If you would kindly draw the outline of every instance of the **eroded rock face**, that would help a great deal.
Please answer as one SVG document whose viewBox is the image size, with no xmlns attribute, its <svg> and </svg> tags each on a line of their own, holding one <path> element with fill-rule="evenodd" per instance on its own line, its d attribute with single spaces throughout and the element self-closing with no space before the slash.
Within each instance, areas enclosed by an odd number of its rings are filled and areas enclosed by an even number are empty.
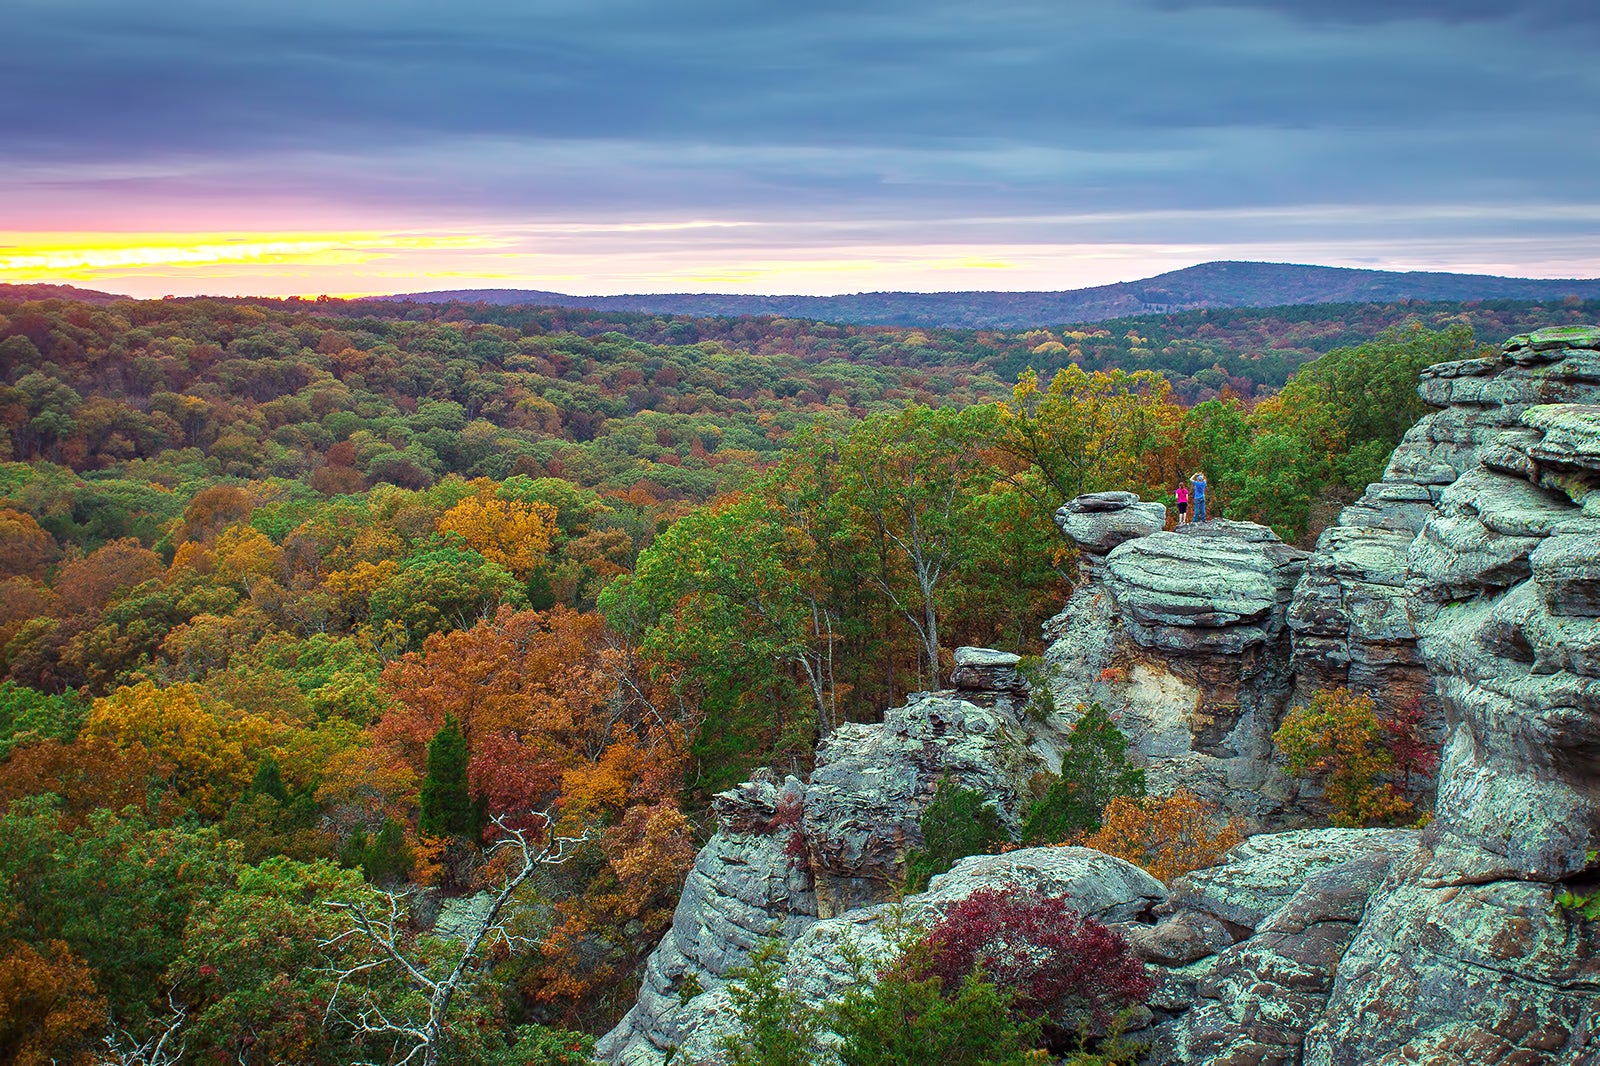
<svg viewBox="0 0 1600 1066">
<path fill-rule="evenodd" d="M 596 1054 L 608 1063 L 657 1065 L 702 1024 L 701 1013 L 684 998 L 693 988 L 721 988 L 729 971 L 747 962 L 751 950 L 767 935 L 795 938 L 816 921 L 816 906 L 798 835 L 804 786 L 792 776 L 780 784 L 768 778 L 748 782 L 718 796 L 714 803 L 720 829 L 699 853 L 682 891 L 671 928 L 647 961 L 637 1002 L 619 1024 L 597 1043 Z"/>
<path fill-rule="evenodd" d="M 1285 612 L 1304 567 L 1306 554 L 1283 543 L 1266 526 L 1217 519 L 1125 542 L 1108 554 L 1105 564 L 1105 583 L 1117 601 L 1119 618 L 1131 637 L 1145 649 L 1182 655 L 1234 655 L 1277 642 L 1284 634 Z"/>
<path fill-rule="evenodd" d="M 1539 403 L 1554 398 L 1591 398 L 1600 382 L 1600 331 L 1589 329 L 1516 337 L 1487 373 L 1474 374 L 1473 396 L 1498 403 L 1491 436 L 1480 430 L 1475 457 L 1449 485 L 1438 483 L 1435 507 L 1406 552 L 1406 601 L 1420 656 L 1436 686 L 1447 735 L 1439 777 L 1436 813 L 1422 850 L 1392 871 L 1339 963 L 1328 1005 L 1306 1039 L 1303 1062 L 1320 1066 L 1417 1063 L 1576 1063 L 1592 1053 L 1593 1004 L 1600 995 L 1600 945 L 1597 928 L 1554 907 L 1561 880 L 1581 871 L 1600 838 L 1600 627 L 1593 605 L 1593 575 L 1600 565 L 1600 428 L 1593 405 Z"/>
<path fill-rule="evenodd" d="M 1295 797 L 1294 787 L 1273 770 L 1272 734 L 1281 720 L 1290 693 L 1290 645 L 1285 612 L 1306 557 L 1263 526 L 1216 519 L 1123 540 L 1104 557 L 1061 614 L 1046 625 L 1056 704 L 1068 715 L 1078 704 L 1097 700 L 1113 712 L 1145 762 L 1148 786 L 1157 795 L 1185 787 L 1261 829 L 1284 817 Z M 1056 725 L 1063 735 L 1069 719 Z"/>
<path fill-rule="evenodd" d="M 1558 327 L 1511 339 L 1498 357 L 1440 364 L 1423 371 L 1418 394 L 1438 410 L 1411 427 L 1391 457 L 1382 480 L 1374 484 L 1321 535 L 1287 616 L 1294 631 L 1296 685 L 1301 699 L 1320 688 L 1342 686 L 1368 693 L 1390 711 L 1417 702 L 1424 707 L 1433 735 L 1443 738 L 1443 716 L 1407 610 L 1407 556 L 1416 537 L 1435 516 L 1445 491 L 1464 475 L 1474 476 L 1480 465 L 1536 482 L 1535 465 L 1546 455 L 1576 464 L 1600 437 L 1593 427 L 1600 410 L 1573 405 L 1600 403 L 1600 364 L 1594 327 Z M 1438 550 L 1488 562 L 1504 532 L 1494 532 L 1481 538 L 1439 527 Z"/>
<path fill-rule="evenodd" d="M 1001 713 L 946 694 L 930 694 L 888 712 L 880 725 L 847 724 L 836 729 L 818 749 L 817 764 L 805 793 L 803 831 L 815 884 L 818 912 L 823 918 L 898 896 L 906 850 L 922 844 L 918 822 L 941 777 L 948 775 L 953 783 L 980 793 L 994 803 L 1003 822 L 1014 833 L 1019 825 L 1027 780 L 1040 767 L 1023 742 L 1016 724 Z"/>
<path fill-rule="evenodd" d="M 1535 480 L 1480 465 L 1443 493 L 1438 510 L 1409 551 L 1410 590 L 1421 649 L 1437 682 L 1450 732 L 1440 773 L 1438 821 L 1442 830 L 1500 856 L 1525 877 L 1555 879 L 1584 868 L 1586 851 L 1600 846 L 1600 623 L 1594 607 L 1594 575 L 1600 568 L 1600 469 L 1589 470 L 1580 454 L 1584 445 L 1569 440 L 1556 450 L 1575 459 L 1535 459 L 1543 439 L 1519 433 L 1501 439 L 1503 449 L 1527 457 Z M 1536 407 L 1524 416 L 1531 430 L 1541 425 L 1580 426 L 1584 421 Z"/>
</svg>

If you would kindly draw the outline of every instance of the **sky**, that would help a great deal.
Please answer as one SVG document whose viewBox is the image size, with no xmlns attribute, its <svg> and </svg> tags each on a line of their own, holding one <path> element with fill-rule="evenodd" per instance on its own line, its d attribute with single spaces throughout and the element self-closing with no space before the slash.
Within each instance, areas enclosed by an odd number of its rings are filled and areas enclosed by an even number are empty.
<svg viewBox="0 0 1600 1066">
<path fill-rule="evenodd" d="M 806 0 L 226 0 L 7 0 L 0 105 L 0 281 L 68 283 L 143 296 L 173 294 L 344 295 L 487 287 L 597 294 L 644 292 L 833 293 L 884 290 L 1055 290 L 1134 279 L 1218 258 L 1551 277 L 1600 277 L 1600 5 L 1590 0 L 1105 0 Z"/>
</svg>

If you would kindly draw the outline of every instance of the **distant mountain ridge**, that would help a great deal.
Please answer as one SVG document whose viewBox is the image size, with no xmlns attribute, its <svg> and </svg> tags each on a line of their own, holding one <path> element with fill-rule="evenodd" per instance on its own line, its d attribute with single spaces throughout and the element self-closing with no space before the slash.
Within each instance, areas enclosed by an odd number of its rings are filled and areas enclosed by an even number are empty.
<svg viewBox="0 0 1600 1066">
<path fill-rule="evenodd" d="M 1136 315 L 1215 308 L 1260 307 L 1328 303 L 1382 303 L 1408 299 L 1449 302 L 1484 299 L 1549 300 L 1567 297 L 1600 298 L 1600 279 L 1531 279 L 1434 272 L 1405 272 L 1257 262 L 1213 261 L 1139 280 L 1058 292 L 969 291 L 933 293 L 879 292 L 829 296 L 773 296 L 730 294 L 647 294 L 604 296 L 577 296 L 537 290 L 478 289 L 402 294 L 377 299 L 433 303 L 455 301 L 634 311 L 703 317 L 769 315 L 866 325 L 972 328 L 1019 328 L 1095 321 Z"/>
<path fill-rule="evenodd" d="M 376 301 L 439 304 L 460 302 L 713 317 L 773 316 L 857 325 L 917 327 L 1020 329 L 1213 308 L 1256 308 L 1319 304 L 1379 304 L 1405 300 L 1452 303 L 1475 300 L 1521 300 L 1600 299 L 1600 279 L 1533 279 L 1437 272 L 1405 272 L 1260 262 L 1213 261 L 1139 280 L 1064 291 L 874 292 L 825 296 L 676 293 L 582 296 L 532 289 L 463 289 L 367 297 Z M 0 283 L 0 299 L 26 300 L 67 299 L 96 304 L 111 304 L 131 297 L 62 285 Z"/>
</svg>

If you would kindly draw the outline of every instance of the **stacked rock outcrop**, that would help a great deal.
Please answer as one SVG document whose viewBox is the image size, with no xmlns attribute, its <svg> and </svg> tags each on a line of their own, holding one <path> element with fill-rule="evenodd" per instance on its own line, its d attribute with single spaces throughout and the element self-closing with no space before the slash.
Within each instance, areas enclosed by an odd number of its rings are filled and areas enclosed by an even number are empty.
<svg viewBox="0 0 1600 1066">
<path fill-rule="evenodd" d="M 757 779 L 715 797 L 718 831 L 696 857 L 667 935 L 649 958 L 636 1005 L 596 1049 L 602 1059 L 615 1063 L 659 1065 L 675 1047 L 695 1052 L 694 1062 L 710 1056 L 727 1024 L 725 986 L 729 971 L 744 964 L 760 940 L 774 935 L 793 943 L 792 966 L 812 972 L 814 982 L 843 981 L 843 964 L 825 948 L 841 930 L 875 925 L 881 904 L 899 897 L 907 851 L 922 844 L 919 820 L 941 779 L 980 793 L 994 803 L 1003 824 L 1016 827 L 1027 782 L 1040 765 L 1004 708 L 984 708 L 950 692 L 917 695 L 877 724 L 850 723 L 837 728 L 819 748 L 811 781 Z M 1121 870 L 1127 882 L 1148 888 L 1151 879 L 1141 871 L 1097 853 L 1086 853 Z M 808 941 L 803 938 L 822 919 L 825 927 Z"/>
<path fill-rule="evenodd" d="M 1272 774 L 1272 736 L 1289 701 L 1291 648 L 1285 614 L 1304 566 L 1305 553 L 1286 545 L 1265 526 L 1221 519 L 1165 531 L 1152 527 L 1155 513 L 1131 494 L 1102 493 L 1076 499 L 1058 512 L 1058 524 L 1091 561 L 1084 581 L 1062 613 L 1046 625 L 1053 641 L 1045 659 L 1053 667 L 1056 702 L 1064 711 L 1094 700 L 1114 711 L 1143 758 L 1151 790 L 1162 795 L 1184 786 L 1260 828 L 1281 819 L 1294 790 Z"/>
<path fill-rule="evenodd" d="M 1440 409 L 1407 435 L 1385 476 L 1324 535 L 1310 561 L 1260 527 L 1220 521 L 1163 533 L 1157 511 L 1128 494 L 1096 494 L 1063 507 L 1057 520 L 1083 549 L 1087 579 L 1047 629 L 1059 717 L 1043 724 L 1017 718 L 1024 689 L 1009 655 L 968 648 L 958 660 L 965 693 L 920 695 L 875 726 L 842 726 L 823 747 L 811 782 L 760 780 L 718 798 L 719 832 L 698 859 L 669 934 L 648 964 L 638 1006 L 599 1046 L 606 1062 L 660 1064 L 676 1046 L 691 1060 L 708 1059 L 731 1022 L 725 976 L 769 930 L 789 941 L 788 980 L 819 1003 L 852 979 L 840 947 L 881 945 L 906 850 L 920 843 L 918 819 L 942 774 L 986 794 L 1014 826 L 1028 774 L 1058 749 L 1077 702 L 1097 699 L 1115 712 L 1146 761 L 1152 792 L 1184 786 L 1264 825 L 1293 812 L 1293 795 L 1271 768 L 1270 734 L 1299 686 L 1386 687 L 1387 702 L 1433 692 L 1445 741 L 1434 821 L 1417 830 L 1303 830 L 1251 836 L 1220 863 L 1162 885 L 1122 861 L 1078 848 L 1036 848 L 965 860 L 904 906 L 923 920 L 981 887 L 1015 884 L 1059 894 L 1121 930 L 1161 978 L 1151 1005 L 1149 1066 L 1597 1066 L 1600 1062 L 1600 926 L 1556 905 L 1562 892 L 1600 889 L 1600 700 L 1600 329 L 1573 329 L 1515 338 L 1499 357 L 1432 368 L 1421 390 Z"/>
</svg>

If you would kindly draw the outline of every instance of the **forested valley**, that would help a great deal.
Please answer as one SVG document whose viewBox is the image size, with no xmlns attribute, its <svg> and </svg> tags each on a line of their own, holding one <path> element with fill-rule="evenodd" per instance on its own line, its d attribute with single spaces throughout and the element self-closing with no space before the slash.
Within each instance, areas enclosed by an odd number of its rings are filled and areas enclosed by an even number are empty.
<svg viewBox="0 0 1600 1066">
<path fill-rule="evenodd" d="M 1592 318 L 1589 305 L 1367 306 L 1200 312 L 1023 332 L 920 330 L 457 305 L 201 300 L 96 303 L 0 298 L 0 1000 L 0 1050 L 17 1062 L 90 1062 L 182 1046 L 193 1062 L 401 1062 L 423 1037 L 448 1043 L 450 1063 L 572 1063 L 625 1009 L 708 826 L 708 798 L 763 765 L 804 772 L 820 740 L 842 722 L 874 720 L 908 693 L 938 687 L 957 645 L 1038 651 L 1040 623 L 1061 608 L 1076 572 L 1051 516 L 1072 495 L 1121 488 L 1164 502 L 1194 470 L 1208 474 L 1214 508 L 1304 544 L 1371 480 L 1421 408 L 1416 375 L 1431 363 L 1474 357 L 1515 330 Z M 485 911 L 519 884 L 515 907 Z"/>
</svg>

